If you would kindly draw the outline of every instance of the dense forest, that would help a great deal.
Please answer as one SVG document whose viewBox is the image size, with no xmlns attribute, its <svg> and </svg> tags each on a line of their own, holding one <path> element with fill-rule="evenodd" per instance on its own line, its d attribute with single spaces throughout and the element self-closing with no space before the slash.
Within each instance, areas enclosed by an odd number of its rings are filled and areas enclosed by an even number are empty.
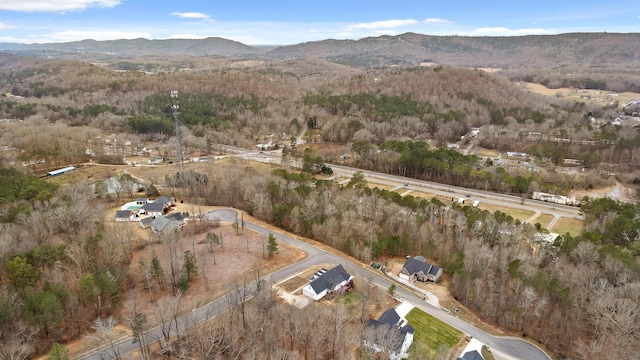
<svg viewBox="0 0 640 360">
<path fill-rule="evenodd" d="M 328 162 L 344 162 L 358 167 L 470 187 L 519 194 L 541 191 L 564 193 L 573 188 L 598 187 L 615 171 L 616 180 L 632 185 L 640 183 L 640 137 L 632 122 L 613 124 L 622 108 L 534 95 L 504 77 L 479 70 L 450 67 L 357 68 L 316 60 L 286 60 L 248 64 L 242 61 L 203 59 L 202 63 L 223 65 L 206 69 L 150 73 L 113 71 L 106 67 L 71 61 L 55 61 L 1 55 L 0 140 L 2 167 L 0 173 L 0 271 L 2 282 L 0 301 L 0 350 L 5 358 L 21 359 L 47 352 L 53 343 L 79 336 L 94 325 L 86 319 L 113 316 L 122 295 L 139 277 L 131 270 L 128 234 L 102 222 L 109 199 L 98 189 L 79 184 L 57 187 L 36 177 L 53 168 L 89 162 L 115 163 L 145 147 L 171 159 L 176 157 L 171 92 L 178 89 L 183 150 L 188 154 L 220 153 L 219 143 L 255 149 L 255 144 L 272 139 L 290 151 L 291 140 L 307 125 L 317 136 L 308 140 L 337 146 L 334 152 L 300 154 L 310 172 Z M 553 245 L 534 240 L 541 227 L 522 223 L 501 212 L 491 213 L 471 207 L 461 207 L 366 187 L 365 179 L 355 176 L 346 186 L 281 169 L 266 173 L 243 165 L 229 171 L 196 174 L 201 181 L 170 182 L 176 178 L 152 179 L 157 185 L 189 186 L 184 191 L 185 200 L 197 204 L 233 206 L 280 227 L 315 239 L 366 262 L 397 254 L 422 254 L 445 268 L 453 296 L 485 321 L 536 340 L 562 358 L 630 358 L 636 353 L 638 340 L 639 228 L 636 204 L 604 200 L 585 200 L 586 230 L 581 236 L 561 235 Z M 492 158 L 466 154 L 448 145 L 481 146 L 492 151 L 523 151 L 544 170 L 535 172 L 498 165 Z M 559 171 L 565 159 L 575 159 L 589 172 L 569 176 Z M 468 135 L 474 128 L 479 131 L 473 140 Z M 270 316 L 267 308 L 255 315 Z M 269 353 L 281 354 L 275 346 Z"/>
</svg>

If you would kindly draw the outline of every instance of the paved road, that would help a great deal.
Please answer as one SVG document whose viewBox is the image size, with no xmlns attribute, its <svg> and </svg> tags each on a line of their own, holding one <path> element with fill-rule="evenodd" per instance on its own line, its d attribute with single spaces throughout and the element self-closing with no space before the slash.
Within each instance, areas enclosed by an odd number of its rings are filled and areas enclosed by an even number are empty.
<svg viewBox="0 0 640 360">
<path fill-rule="evenodd" d="M 449 185 L 388 174 L 333 164 L 326 164 L 334 170 L 334 176 L 350 177 L 356 172 L 362 172 L 370 183 L 394 187 L 406 185 L 408 190 L 412 190 L 435 194 L 448 198 L 466 198 L 468 194 L 471 200 L 478 200 L 486 203 L 518 209 L 538 211 L 552 215 L 556 218 L 563 217 L 578 219 L 585 219 L 578 207 L 559 204 L 555 204 L 537 200 L 525 199 L 519 196 L 510 195 Z M 233 148 L 237 155 L 246 159 L 267 163 L 280 164 L 281 151 L 276 150 L 259 153 L 238 148 Z M 301 167 L 301 162 L 291 158 L 294 167 Z"/>
<path fill-rule="evenodd" d="M 417 296 L 402 286 L 397 286 L 396 295 L 426 312 L 488 345 L 498 360 L 512 360 L 516 359 L 539 360 L 546 360 L 550 359 L 544 352 L 532 344 L 521 339 L 513 338 L 497 337 L 487 333 L 480 329 L 425 302 L 422 297 Z M 305 259 L 266 276 L 274 283 L 280 282 L 313 266 L 321 264 L 343 264 L 348 272 L 357 277 L 370 279 L 377 286 L 386 290 L 392 284 L 388 277 L 379 272 L 328 252 L 283 233 L 274 231 L 245 220 L 244 224 L 247 229 L 255 231 L 264 235 L 271 233 L 279 240 L 304 250 L 309 256 Z M 224 296 L 177 319 L 180 330 L 190 326 L 198 322 L 213 318 L 225 310 L 229 305 L 229 297 Z M 140 345 L 132 342 L 133 338 L 127 338 L 114 345 L 96 349 L 89 354 L 79 357 L 81 359 L 99 360 L 115 358 L 115 352 L 121 356 L 137 350 Z M 235 222 L 237 218 L 237 212 L 232 209 L 221 209 L 204 214 L 209 219 L 216 219 L 226 222 Z M 162 339 L 162 330 L 158 327 L 147 331 L 146 339 Z M 247 294 L 252 294 L 255 290 L 255 283 L 251 283 L 246 286 Z"/>
</svg>

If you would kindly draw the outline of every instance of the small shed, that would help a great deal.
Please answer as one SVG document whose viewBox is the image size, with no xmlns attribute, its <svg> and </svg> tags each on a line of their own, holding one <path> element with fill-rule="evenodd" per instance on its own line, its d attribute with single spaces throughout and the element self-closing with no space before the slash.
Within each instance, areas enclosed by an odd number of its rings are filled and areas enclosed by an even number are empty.
<svg viewBox="0 0 640 360">
<path fill-rule="evenodd" d="M 130 210 L 117 210 L 115 216 L 115 221 L 118 222 L 126 222 L 131 221 L 131 217 L 132 213 Z"/>
</svg>

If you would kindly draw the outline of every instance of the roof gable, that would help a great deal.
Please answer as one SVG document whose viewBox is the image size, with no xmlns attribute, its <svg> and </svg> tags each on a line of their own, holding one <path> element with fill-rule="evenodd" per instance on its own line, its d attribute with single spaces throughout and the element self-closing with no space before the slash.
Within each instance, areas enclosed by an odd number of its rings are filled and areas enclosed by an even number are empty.
<svg viewBox="0 0 640 360">
<path fill-rule="evenodd" d="M 379 317 L 378 321 L 389 325 L 396 325 L 398 324 L 400 320 L 400 316 L 399 315 L 394 308 L 392 308 L 387 310 Z"/>
<path fill-rule="evenodd" d="M 145 217 L 140 220 L 140 226 L 144 227 L 145 228 L 149 226 L 154 220 L 154 218 L 152 217 Z"/>
<path fill-rule="evenodd" d="M 151 223 L 150 225 L 152 229 L 153 230 L 157 232 L 162 232 L 170 230 L 176 227 L 175 223 L 171 221 L 165 217 L 161 216 L 157 216 Z"/>
<path fill-rule="evenodd" d="M 458 359 L 467 360 L 484 360 L 484 359 L 480 353 L 477 352 L 479 351 L 474 350 L 466 353 L 461 357 Z"/>
<path fill-rule="evenodd" d="M 315 279 L 310 282 L 310 286 L 311 286 L 317 295 L 325 290 L 331 290 L 335 285 L 339 284 L 344 281 L 348 281 L 351 277 L 345 270 L 342 265 L 337 265 L 337 266 L 329 270 Z"/>
<path fill-rule="evenodd" d="M 431 266 L 431 265 L 423 261 L 413 258 L 407 258 L 403 268 L 406 269 L 410 276 L 411 275 L 416 274 L 422 271 L 425 275 L 429 273 Z"/>
<path fill-rule="evenodd" d="M 406 332 L 402 331 L 400 327 L 383 323 L 374 319 L 370 319 L 367 325 L 366 331 L 370 334 L 371 339 L 374 343 L 379 345 L 382 343 L 391 347 L 392 352 L 398 353 L 401 349 L 406 336 Z"/>
<path fill-rule="evenodd" d="M 437 275 L 440 269 L 438 266 L 433 265 L 432 267 L 431 265 L 431 268 L 429 272 L 430 275 L 435 275 L 433 276 Z"/>
<path fill-rule="evenodd" d="M 184 222 L 185 217 L 182 212 L 173 212 L 165 216 L 168 219 L 172 221 L 180 222 Z"/>
<path fill-rule="evenodd" d="M 131 211 L 129 210 L 117 210 L 115 216 L 117 218 L 129 218 L 131 214 Z"/>
<path fill-rule="evenodd" d="M 167 204 L 171 204 L 172 202 L 170 197 L 165 196 L 161 196 L 152 202 L 156 203 Z"/>
<path fill-rule="evenodd" d="M 163 203 L 151 202 L 152 203 L 147 203 L 141 206 L 141 209 L 143 209 L 147 211 L 160 211 L 164 210 L 164 205 Z"/>
</svg>

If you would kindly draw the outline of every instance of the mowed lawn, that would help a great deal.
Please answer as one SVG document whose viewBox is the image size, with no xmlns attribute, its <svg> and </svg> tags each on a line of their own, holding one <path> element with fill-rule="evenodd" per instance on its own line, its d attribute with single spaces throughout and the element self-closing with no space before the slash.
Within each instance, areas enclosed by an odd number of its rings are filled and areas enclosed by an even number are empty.
<svg viewBox="0 0 640 360">
<path fill-rule="evenodd" d="M 417 308 L 413 308 L 406 316 L 408 323 L 415 329 L 414 338 L 414 350 L 421 353 L 428 352 L 428 358 L 435 358 L 436 354 L 446 352 L 460 342 L 463 338 L 463 333 L 421 310 Z"/>
<path fill-rule="evenodd" d="M 555 224 L 552 229 L 553 232 L 563 235 L 569 233 L 574 237 L 581 235 L 584 229 L 584 221 L 582 220 L 564 217 L 561 217 Z"/>
</svg>

